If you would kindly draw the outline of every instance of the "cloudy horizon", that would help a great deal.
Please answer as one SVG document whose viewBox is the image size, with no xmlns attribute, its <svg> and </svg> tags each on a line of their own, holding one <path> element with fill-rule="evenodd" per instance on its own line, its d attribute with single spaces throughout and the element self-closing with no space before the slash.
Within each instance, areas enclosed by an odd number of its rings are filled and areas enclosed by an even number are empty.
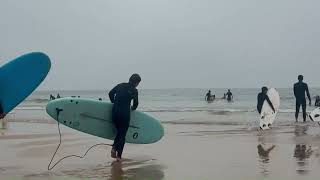
<svg viewBox="0 0 320 180">
<path fill-rule="evenodd" d="M 218 0 L 214 1 L 206 0 L 193 1 L 189 0 L 138 0 L 130 1 L 100 0 L 94 1 L 76 0 L 64 1 L 60 0 L 52 1 L 31 0 L 27 1 L 11 0 L 1 0 L 0 5 L 0 64 L 4 63 L 11 59 L 32 51 L 42 51 L 50 56 L 52 63 L 52 67 L 47 78 L 40 86 L 38 90 L 98 90 L 109 89 L 118 83 L 127 81 L 132 73 L 139 73 L 142 77 L 141 89 L 196 88 L 208 88 L 212 87 L 221 88 L 258 88 L 264 85 L 290 88 L 297 79 L 298 74 L 303 74 L 310 87 L 320 87 L 319 77 L 320 59 L 319 43 L 320 39 L 319 10 L 320 1 L 309 1 L 287 0 L 278 1 L 232 0 L 228 1 Z"/>
</svg>

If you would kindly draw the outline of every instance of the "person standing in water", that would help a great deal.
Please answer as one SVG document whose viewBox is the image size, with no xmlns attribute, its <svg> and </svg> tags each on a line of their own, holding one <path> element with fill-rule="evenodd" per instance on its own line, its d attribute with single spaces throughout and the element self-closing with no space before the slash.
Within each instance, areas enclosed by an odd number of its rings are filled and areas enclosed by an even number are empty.
<svg viewBox="0 0 320 180">
<path fill-rule="evenodd" d="M 231 102 L 233 99 L 233 95 L 230 90 L 229 88 L 228 91 L 226 94 L 226 98 L 228 102 Z"/>
<path fill-rule="evenodd" d="M 51 93 L 50 96 L 50 100 L 54 100 L 55 98 Z"/>
<path fill-rule="evenodd" d="M 136 110 L 138 106 L 138 91 L 136 88 L 139 84 L 142 78 L 137 74 L 133 74 L 130 78 L 128 83 L 123 83 L 119 84 L 110 91 L 109 94 L 110 101 L 113 103 L 112 114 L 112 119 L 115 125 L 117 132 L 111 152 L 111 158 L 117 158 L 118 161 L 120 161 L 122 157 L 122 153 L 124 148 L 125 142 L 125 137 L 129 126 L 130 120 L 130 110 Z M 133 99 L 133 106 L 131 106 L 131 102 Z"/>
<path fill-rule="evenodd" d="M 308 86 L 307 84 L 303 82 L 303 77 L 304 76 L 300 75 L 298 77 L 298 82 L 294 84 L 294 93 L 296 100 L 296 107 L 295 118 L 297 123 L 298 121 L 298 117 L 300 109 L 300 106 L 302 106 L 303 116 L 303 120 L 305 123 L 306 119 L 306 99 L 305 95 L 306 93 L 309 100 L 309 105 L 311 105 L 311 100 L 309 91 Z"/>
<path fill-rule="evenodd" d="M 208 90 L 207 95 L 206 93 L 205 100 L 208 101 L 212 101 L 212 97 L 211 90 Z"/>
<path fill-rule="evenodd" d="M 267 94 L 268 90 L 268 88 L 266 87 L 262 87 L 262 91 L 258 94 L 257 99 L 257 109 L 260 115 L 261 113 L 262 107 L 265 100 L 266 100 L 274 112 L 275 112 L 275 111 L 274 107 Z"/>
</svg>

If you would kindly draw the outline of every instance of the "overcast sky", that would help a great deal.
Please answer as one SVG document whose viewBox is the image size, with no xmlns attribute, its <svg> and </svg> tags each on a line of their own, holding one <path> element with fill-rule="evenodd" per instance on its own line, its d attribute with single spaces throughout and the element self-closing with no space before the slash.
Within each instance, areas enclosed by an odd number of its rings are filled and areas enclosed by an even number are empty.
<svg viewBox="0 0 320 180">
<path fill-rule="evenodd" d="M 298 74 L 304 74 L 309 86 L 320 86 L 320 19 L 320 0 L 270 0 L 266 1 L 252 0 L 72 0 L 0 0 L 0 62 L 3 63 L 20 55 L 32 51 L 42 51 L 48 54 L 52 62 L 52 68 L 44 83 L 39 88 L 43 90 L 63 90 L 108 89 L 120 82 L 126 81 L 132 73 L 139 73 L 142 77 L 142 82 L 140 88 L 182 88 L 187 87 L 194 88 L 217 87 L 260 87 L 264 85 L 270 85 L 276 87 L 291 87 L 296 80 Z"/>
</svg>

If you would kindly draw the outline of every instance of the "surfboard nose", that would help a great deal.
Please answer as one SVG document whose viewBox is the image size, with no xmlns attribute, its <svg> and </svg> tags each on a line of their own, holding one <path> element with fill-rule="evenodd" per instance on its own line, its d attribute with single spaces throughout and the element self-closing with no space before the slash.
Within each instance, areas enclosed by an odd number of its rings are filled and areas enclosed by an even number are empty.
<svg viewBox="0 0 320 180">
<path fill-rule="evenodd" d="M 61 113 L 59 112 L 63 111 L 63 107 L 61 103 L 58 103 L 64 98 L 53 100 L 48 103 L 46 107 L 46 111 L 48 115 L 55 119 L 57 119 L 58 113 Z"/>
</svg>

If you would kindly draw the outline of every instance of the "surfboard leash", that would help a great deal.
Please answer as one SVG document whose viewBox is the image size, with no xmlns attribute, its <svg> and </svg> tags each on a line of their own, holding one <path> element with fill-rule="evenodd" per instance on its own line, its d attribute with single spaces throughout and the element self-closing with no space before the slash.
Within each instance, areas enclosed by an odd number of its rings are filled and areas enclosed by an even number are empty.
<svg viewBox="0 0 320 180">
<path fill-rule="evenodd" d="M 59 143 L 54 153 L 48 166 L 48 170 L 51 170 L 58 164 L 63 160 L 71 157 L 76 157 L 81 159 L 85 157 L 90 150 L 97 146 L 112 146 L 112 144 L 101 143 L 97 144 L 94 145 L 87 149 L 87 150 L 82 156 L 76 155 L 69 155 L 64 157 L 59 160 L 51 167 L 50 167 L 56 154 L 60 147 L 62 142 L 62 137 L 60 128 L 59 117 L 60 112 L 64 110 L 62 109 L 56 108 L 57 114 L 57 119 L 58 125 L 57 123 L 59 135 Z"/>
</svg>

